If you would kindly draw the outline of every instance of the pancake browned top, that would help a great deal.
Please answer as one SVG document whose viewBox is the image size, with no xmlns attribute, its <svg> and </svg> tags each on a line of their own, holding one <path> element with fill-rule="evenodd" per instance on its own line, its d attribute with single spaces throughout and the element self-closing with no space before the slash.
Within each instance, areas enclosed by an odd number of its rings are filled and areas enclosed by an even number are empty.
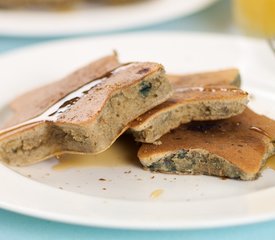
<svg viewBox="0 0 275 240">
<path fill-rule="evenodd" d="M 226 69 L 218 71 L 214 71 L 204 72 L 193 74 L 179 75 L 171 74 L 168 76 L 171 83 L 175 88 L 180 87 L 197 87 L 201 86 L 218 85 L 233 85 L 239 87 L 240 87 L 240 77 L 239 70 L 235 68 L 230 68 L 232 69 Z"/>
<path fill-rule="evenodd" d="M 82 124 L 86 124 L 95 120 L 102 111 L 107 102 L 113 94 L 136 84 L 142 81 L 148 76 L 154 75 L 163 74 L 164 70 L 162 65 L 156 63 L 146 62 L 131 62 L 133 63 L 121 64 L 116 68 L 104 74 L 98 78 L 90 80 L 87 84 L 95 82 L 96 84 L 87 91 L 83 92 L 82 88 L 85 87 L 85 84 L 78 89 L 74 90 L 71 94 L 77 93 L 77 97 L 73 97 L 66 101 L 58 95 L 59 100 L 48 109 L 40 114 L 34 115 L 35 112 L 40 112 L 42 108 L 41 105 L 29 105 L 30 110 L 28 111 L 28 105 L 22 105 L 22 109 L 15 112 L 13 120 L 16 120 L 29 117 L 27 118 L 31 120 L 26 121 L 26 126 L 30 125 L 28 122 L 32 120 L 35 124 L 46 121 L 59 123 Z M 50 98 L 42 94 L 42 98 L 48 104 Z M 22 122 L 23 126 L 15 129 L 15 131 L 26 127 L 24 125 L 25 121 Z M 64 83 L 60 82 L 54 86 L 58 88 Z M 25 95 L 28 100 L 32 99 L 32 95 Z M 130 97 L 132 94 L 129 89 L 128 92 L 124 92 Z M 46 90 L 50 86 L 45 86 Z M 4 130 L 1 134 L 6 134 Z M 54 89 L 53 85 L 50 89 Z M 53 97 L 50 99 L 58 99 Z M 10 132 L 14 132 L 12 128 Z M 169 96 L 167 94 L 166 100 Z M 34 95 L 36 94 L 34 90 Z M 66 79 L 62 81 L 68 80 Z"/>
<path fill-rule="evenodd" d="M 119 66 L 120 64 L 117 58 L 116 54 L 113 54 L 92 62 L 63 78 L 58 81 L 53 82 L 49 84 L 36 89 L 30 91 L 18 97 L 13 101 L 10 104 L 11 109 L 13 110 L 15 114 L 8 124 L 10 126 L 24 121 L 32 118 L 42 113 L 51 106 L 57 102 L 71 92 L 75 90 L 89 82 L 94 79 L 100 78 L 101 76 Z"/>
<path fill-rule="evenodd" d="M 153 159 L 158 158 L 158 159 L 167 154 L 183 149 L 187 150 L 190 149 L 205 150 L 212 154 L 215 154 L 223 158 L 247 173 L 256 173 L 260 170 L 263 163 L 262 161 L 267 158 L 266 154 L 269 155 L 275 154 L 275 148 L 274 141 L 272 144 L 272 139 L 275 139 L 275 121 L 264 116 L 256 114 L 251 109 L 246 109 L 242 114 L 229 119 L 207 122 L 195 122 L 180 126 L 180 127 L 161 137 L 161 145 L 147 144 L 143 144 L 138 153 L 140 159 L 144 161 L 148 161 L 148 165 L 152 163 Z"/>
</svg>

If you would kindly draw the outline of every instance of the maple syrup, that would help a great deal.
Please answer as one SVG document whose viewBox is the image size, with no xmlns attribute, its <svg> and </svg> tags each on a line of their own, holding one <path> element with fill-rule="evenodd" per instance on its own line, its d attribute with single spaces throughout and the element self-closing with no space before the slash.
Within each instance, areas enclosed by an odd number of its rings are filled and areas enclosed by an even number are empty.
<svg viewBox="0 0 275 240">
<path fill-rule="evenodd" d="M 58 163 L 53 166 L 53 170 L 66 170 L 74 168 L 80 168 L 103 167 L 108 167 L 131 166 L 139 166 L 139 162 L 137 156 L 138 146 L 130 136 L 124 135 L 117 140 L 110 148 L 103 152 L 95 155 L 87 154 L 79 155 L 81 154 L 67 154 L 61 155 L 57 157 Z"/>
</svg>

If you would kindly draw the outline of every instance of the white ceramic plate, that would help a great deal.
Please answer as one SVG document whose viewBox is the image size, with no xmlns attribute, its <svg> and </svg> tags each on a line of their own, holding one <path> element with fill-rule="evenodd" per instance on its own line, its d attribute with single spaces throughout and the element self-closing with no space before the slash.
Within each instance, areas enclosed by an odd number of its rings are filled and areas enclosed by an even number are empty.
<svg viewBox="0 0 275 240">
<path fill-rule="evenodd" d="M 146 0 L 140 3 L 109 7 L 92 4 L 84 4 L 72 11 L 64 12 L 58 12 L 26 10 L 0 10 L 0 34 L 14 35 L 19 36 L 57 36 L 107 31 L 134 28 L 153 24 L 166 21 L 181 16 L 185 16 L 191 14 L 204 8 L 216 1 L 217 0 L 189 0 L 185 1 L 181 0 Z"/>
<path fill-rule="evenodd" d="M 256 181 L 249 182 L 230 180 L 223 181 L 219 178 L 203 176 L 179 176 L 150 173 L 135 165 L 112 167 L 73 168 L 65 171 L 56 171 L 52 169 L 58 160 L 53 159 L 30 167 L 10 169 L 0 164 L 0 207 L 10 210 L 47 219 L 93 226 L 144 229 L 182 229 L 216 227 L 249 223 L 275 218 L 275 172 L 268 170 Z M 142 60 L 156 61 L 164 64 L 169 72 L 183 73 L 197 71 L 212 70 L 235 66 L 240 68 L 243 78 L 244 88 L 254 95 L 250 105 L 259 112 L 275 118 L 274 106 L 275 102 L 275 57 L 264 41 L 216 35 L 167 33 L 157 34 L 139 34 L 97 38 L 90 38 L 53 43 L 22 50 L 4 55 L 0 59 L 1 98 L 0 103 L 1 107 L 5 106 L 9 100 L 24 91 L 58 78 L 89 61 L 109 53 L 114 49 L 118 50 L 123 61 Z M 153 199 L 149 196 L 155 189 L 162 189 L 163 193 L 159 198 Z M 99 178 L 104 178 L 109 181 L 99 181 Z M 125 174 L 125 170 L 132 173 Z"/>
</svg>

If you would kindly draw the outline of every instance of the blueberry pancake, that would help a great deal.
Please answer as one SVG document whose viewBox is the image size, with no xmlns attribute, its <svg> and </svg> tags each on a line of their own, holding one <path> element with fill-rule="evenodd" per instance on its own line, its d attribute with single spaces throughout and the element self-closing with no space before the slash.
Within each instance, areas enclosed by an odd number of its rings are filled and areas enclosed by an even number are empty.
<svg viewBox="0 0 275 240">
<path fill-rule="evenodd" d="M 260 174 L 267 159 L 271 156 L 275 154 L 275 121 L 264 116 L 256 114 L 251 110 L 247 108 L 243 113 L 230 119 L 204 122 L 194 122 L 182 125 L 181 126 L 160 138 L 161 145 L 144 143 L 137 154 L 144 167 L 152 171 L 179 174 L 203 174 L 245 180 L 252 180 L 257 178 Z"/>
<path fill-rule="evenodd" d="M 196 120 L 197 121 L 224 119 L 237 115 L 243 112 L 248 101 L 248 94 L 237 87 L 240 85 L 240 76 L 237 69 L 230 69 L 221 71 L 202 73 L 182 76 L 172 75 L 168 77 L 174 89 L 174 94 L 170 99 L 139 117 L 132 123 L 129 131 L 134 135 L 136 141 L 143 142 L 152 143 L 159 139 L 163 135 L 167 133 L 181 124 Z"/>
<path fill-rule="evenodd" d="M 87 68 L 81 69 L 68 77 L 55 83 L 31 92 L 21 97 L 22 102 L 17 100 L 11 104 L 15 111 L 14 122 L 21 123 L 4 130 L 0 134 L 0 157 L 2 161 L 8 164 L 21 166 L 34 163 L 55 155 L 66 152 L 81 153 L 98 153 L 105 150 L 127 129 L 130 122 L 153 107 L 165 101 L 171 96 L 172 88 L 166 77 L 164 69 L 162 65 L 150 62 L 135 62 L 119 65 L 114 61 L 115 67 L 106 72 L 99 70 L 98 62 L 92 64 Z M 67 90 L 60 94 L 61 85 Z M 55 94 L 47 95 L 53 91 Z M 38 90 L 41 94 L 35 94 Z M 67 84 L 71 87 L 66 88 Z"/>
</svg>

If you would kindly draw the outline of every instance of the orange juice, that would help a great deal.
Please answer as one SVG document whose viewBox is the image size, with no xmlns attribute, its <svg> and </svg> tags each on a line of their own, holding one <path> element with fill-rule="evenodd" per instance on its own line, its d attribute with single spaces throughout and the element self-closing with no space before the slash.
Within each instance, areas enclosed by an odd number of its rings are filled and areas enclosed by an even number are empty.
<svg viewBox="0 0 275 240">
<path fill-rule="evenodd" d="M 269 37 L 275 37 L 275 0 L 234 0 L 234 13 L 236 21 L 245 31 L 251 34 L 260 36 Z"/>
</svg>

